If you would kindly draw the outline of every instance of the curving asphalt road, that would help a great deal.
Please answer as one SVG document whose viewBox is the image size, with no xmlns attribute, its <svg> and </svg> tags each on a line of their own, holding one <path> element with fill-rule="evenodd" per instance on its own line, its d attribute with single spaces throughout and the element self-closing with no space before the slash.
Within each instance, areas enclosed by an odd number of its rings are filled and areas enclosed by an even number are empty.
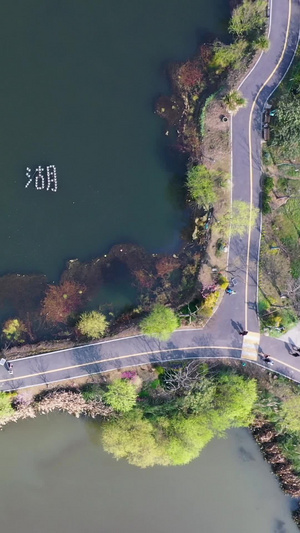
<svg viewBox="0 0 300 533">
<path fill-rule="evenodd" d="M 151 363 L 190 358 L 241 358 L 243 354 L 243 340 L 237 333 L 241 327 L 258 334 L 259 324 L 257 313 L 258 263 L 260 243 L 260 220 L 257 226 L 245 236 L 231 238 L 228 269 L 238 281 L 237 294 L 233 296 L 225 295 L 217 311 L 203 329 L 186 329 L 175 332 L 169 341 L 163 342 L 140 335 L 121 339 L 104 341 L 80 347 L 14 360 L 14 376 L 9 375 L 5 368 L 0 367 L 0 390 L 15 390 L 43 384 L 58 382 L 114 369 Z M 248 101 L 247 107 L 241 110 L 232 120 L 232 177 L 233 181 L 232 196 L 233 200 L 242 200 L 260 208 L 261 150 L 261 118 L 264 105 L 287 71 L 297 48 L 300 25 L 300 11 L 299 0 L 272 0 L 270 16 L 270 48 L 268 52 L 263 53 L 254 67 L 240 85 L 240 89 Z M 300 360 L 291 356 L 289 345 L 277 339 L 261 336 L 258 352 L 271 354 L 274 364 L 272 369 L 300 382 Z M 256 364 L 264 365 L 258 356 Z"/>
</svg>

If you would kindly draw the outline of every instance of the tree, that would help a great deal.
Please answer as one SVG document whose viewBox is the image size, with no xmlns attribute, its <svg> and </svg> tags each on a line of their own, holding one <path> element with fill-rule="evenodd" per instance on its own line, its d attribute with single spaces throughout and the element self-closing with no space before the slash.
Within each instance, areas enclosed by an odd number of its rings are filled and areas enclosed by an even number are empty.
<svg viewBox="0 0 300 533">
<path fill-rule="evenodd" d="M 131 464 L 141 467 L 160 465 L 180 465 L 188 463 L 197 457 L 205 446 L 215 435 L 224 436 L 225 431 L 232 427 L 248 426 L 252 421 L 252 410 L 257 398 L 256 381 L 232 374 L 219 376 L 217 379 L 205 377 L 205 370 L 198 383 L 194 384 L 192 389 L 182 396 L 176 390 L 176 395 L 168 396 L 168 400 L 156 404 L 144 402 L 127 414 L 119 418 L 105 422 L 102 434 L 103 448 L 117 458 L 125 458 Z"/>
<path fill-rule="evenodd" d="M 45 298 L 42 304 L 41 314 L 45 317 L 48 322 L 57 323 L 66 323 L 69 316 L 80 308 L 83 302 L 83 297 L 85 289 L 84 287 L 73 281 L 66 281 L 57 286 L 53 285 L 48 287 Z"/>
<path fill-rule="evenodd" d="M 226 106 L 228 111 L 233 114 L 236 114 L 239 109 L 246 106 L 247 104 L 247 99 L 245 99 L 242 95 L 240 91 L 234 90 L 235 91 L 231 91 L 224 96 L 223 100 Z"/>
<path fill-rule="evenodd" d="M 114 455 L 115 459 L 125 458 L 131 464 L 143 468 L 160 464 L 160 465 L 167 464 L 161 454 L 153 434 L 153 426 L 151 422 L 143 417 L 143 413 L 137 409 L 121 418 L 105 422 L 103 426 L 102 441 L 104 450 Z"/>
<path fill-rule="evenodd" d="M 244 35 L 248 37 L 254 37 L 258 34 L 263 32 L 266 24 L 266 18 L 267 0 L 244 0 L 242 4 L 234 9 L 229 25 L 229 31 L 239 36 Z"/>
<path fill-rule="evenodd" d="M 0 392 L 0 418 L 4 418 L 10 416 L 14 413 L 14 410 L 12 406 L 12 399 L 14 395 L 4 392 Z"/>
<path fill-rule="evenodd" d="M 229 234 L 234 235 L 244 235 L 247 231 L 252 229 L 255 225 L 259 213 L 259 209 L 252 206 L 252 210 L 247 202 L 240 201 L 233 201 L 232 208 L 231 212 L 227 212 L 218 222 L 219 228 L 221 232 L 228 236 Z"/>
<path fill-rule="evenodd" d="M 211 65 L 215 69 L 218 74 L 230 67 L 236 70 L 240 68 L 243 61 L 247 52 L 248 42 L 242 39 L 237 40 L 239 41 L 233 43 L 229 45 L 225 45 L 217 40 L 214 44 L 213 49 L 213 55 Z"/>
<path fill-rule="evenodd" d="M 22 338 L 26 332 L 26 327 L 24 323 L 20 320 L 16 318 L 14 319 L 10 319 L 5 322 L 3 328 L 3 334 L 6 339 L 11 342 L 15 342 L 17 343 L 24 342 L 24 339 Z"/>
<path fill-rule="evenodd" d="M 156 304 L 153 308 L 152 312 L 145 318 L 141 321 L 140 327 L 143 334 L 163 340 L 168 340 L 171 335 L 179 326 L 179 320 L 173 310 L 164 306 L 160 304 Z"/>
<path fill-rule="evenodd" d="M 200 207 L 203 206 L 207 207 L 215 202 L 216 198 L 216 194 L 214 188 L 214 181 L 213 174 L 203 165 L 197 165 L 188 170 L 187 175 L 187 180 L 186 182 L 189 193 L 191 197 Z"/>
<path fill-rule="evenodd" d="M 203 79 L 203 75 L 198 58 L 187 61 L 178 68 L 178 72 L 177 76 L 179 85 L 181 85 L 183 89 L 189 91 L 196 87 L 200 85 Z"/>
<path fill-rule="evenodd" d="M 257 382 L 253 379 L 245 379 L 241 376 L 230 374 L 226 375 L 220 376 L 217 382 L 216 399 L 216 408 L 220 415 L 221 415 L 218 421 L 218 425 L 215 429 L 222 432 L 222 431 L 231 427 L 238 427 L 247 426 L 253 421 L 253 413 L 252 413 L 254 405 L 257 400 Z"/>
<path fill-rule="evenodd" d="M 77 326 L 81 334 L 94 339 L 98 339 L 104 335 L 108 326 L 108 323 L 105 316 L 103 314 L 96 311 L 92 311 L 90 312 L 86 312 L 81 315 Z"/>
<path fill-rule="evenodd" d="M 134 407 L 136 403 L 137 393 L 135 386 L 128 380 L 116 379 L 113 383 L 109 385 L 106 393 L 104 393 L 103 398 L 106 403 L 112 407 L 115 411 L 125 413 L 129 411 Z"/>
</svg>

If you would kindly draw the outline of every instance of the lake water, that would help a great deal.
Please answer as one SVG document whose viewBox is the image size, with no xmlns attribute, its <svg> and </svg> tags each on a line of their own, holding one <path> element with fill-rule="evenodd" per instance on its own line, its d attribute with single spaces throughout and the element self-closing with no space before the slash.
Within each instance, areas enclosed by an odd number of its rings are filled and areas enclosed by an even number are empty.
<svg viewBox="0 0 300 533">
<path fill-rule="evenodd" d="M 233 430 L 226 440 L 213 440 L 204 450 L 199 459 L 184 467 L 152 468 L 143 470 L 129 465 L 124 461 L 116 461 L 91 441 L 87 423 L 62 413 L 9 425 L 0 435 L 1 494 L 0 503 L 0 530 L 12 533 L 51 533 L 55 532 L 78 533 L 254 533 L 298 533 L 297 528 L 290 515 L 290 500 L 281 491 L 267 464 L 263 460 L 258 447 L 247 430 Z"/>
<path fill-rule="evenodd" d="M 165 123 L 153 113 L 155 100 L 160 93 L 168 90 L 164 66 L 171 60 L 184 60 L 210 35 L 224 36 L 229 15 L 228 0 L 151 0 L 146 2 L 117 0 L 104 1 L 96 0 L 2 0 L 0 7 L 0 67 L 1 71 L 0 102 L 1 125 L 0 130 L 1 155 L 0 162 L 0 246 L 2 250 L 0 272 L 43 272 L 51 279 L 57 279 L 67 259 L 75 257 L 86 260 L 108 250 L 112 244 L 124 241 L 140 243 L 150 251 L 172 251 L 178 246 L 184 215 L 174 199 L 174 176 L 182 173 L 177 155 L 169 149 L 170 139 L 164 135 Z M 58 192 L 36 190 L 32 182 L 25 190 L 27 165 L 33 170 L 39 165 L 52 165 L 57 167 Z"/>
</svg>

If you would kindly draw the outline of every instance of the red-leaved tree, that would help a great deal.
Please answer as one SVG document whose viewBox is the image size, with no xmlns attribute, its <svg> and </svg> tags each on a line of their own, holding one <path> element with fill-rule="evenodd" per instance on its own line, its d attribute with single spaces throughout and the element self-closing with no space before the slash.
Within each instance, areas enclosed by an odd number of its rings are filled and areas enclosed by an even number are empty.
<svg viewBox="0 0 300 533">
<path fill-rule="evenodd" d="M 57 323 L 66 323 L 69 316 L 80 308 L 83 305 L 85 288 L 77 283 L 72 281 L 66 281 L 59 285 L 52 285 L 48 287 L 45 298 L 43 300 L 41 313 L 48 322 Z"/>
<path fill-rule="evenodd" d="M 178 69 L 178 80 L 180 85 L 187 90 L 190 90 L 196 86 L 200 84 L 203 78 L 203 74 L 198 59 L 193 59 L 195 60 L 190 60 L 181 65 Z"/>
</svg>

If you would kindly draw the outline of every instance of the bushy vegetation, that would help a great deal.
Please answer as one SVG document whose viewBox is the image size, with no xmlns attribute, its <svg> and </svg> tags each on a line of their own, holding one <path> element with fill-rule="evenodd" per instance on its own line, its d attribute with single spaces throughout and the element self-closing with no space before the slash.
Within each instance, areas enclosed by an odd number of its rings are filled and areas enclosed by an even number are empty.
<svg viewBox="0 0 300 533">
<path fill-rule="evenodd" d="M 147 317 L 143 319 L 140 325 L 141 330 L 143 334 L 163 340 L 168 340 L 171 335 L 179 326 L 179 320 L 174 311 L 171 309 L 160 304 L 156 304 L 151 312 Z"/>
<path fill-rule="evenodd" d="M 262 213 L 264 214 L 268 214 L 271 212 L 271 208 L 270 204 L 271 198 L 270 194 L 272 191 L 274 187 L 274 181 L 272 177 L 268 176 L 264 176 L 263 178 L 262 195 Z"/>
<path fill-rule="evenodd" d="M 99 312 L 95 311 L 86 312 L 81 315 L 78 323 L 77 327 L 81 334 L 93 339 L 97 339 L 103 336 L 107 330 L 108 324 L 105 315 Z"/>
<path fill-rule="evenodd" d="M 213 50 L 213 55 L 211 63 L 211 67 L 216 70 L 216 72 L 218 75 L 230 68 L 236 70 L 240 69 L 247 53 L 248 44 L 246 40 L 241 39 L 229 45 L 226 45 L 217 41 L 214 43 Z"/>
<path fill-rule="evenodd" d="M 104 393 L 103 398 L 105 402 L 109 405 L 117 412 L 125 413 L 131 410 L 136 403 L 137 393 L 135 386 L 128 380 L 122 379 L 116 379 L 112 384 L 108 385 L 107 391 Z"/>
<path fill-rule="evenodd" d="M 247 105 L 247 101 L 242 95 L 240 91 L 234 90 L 226 94 L 223 99 L 228 111 L 234 114 L 241 108 L 246 106 Z"/>
<path fill-rule="evenodd" d="M 70 315 L 76 311 L 82 306 L 85 289 L 86 288 L 77 283 L 72 281 L 66 281 L 59 286 L 53 285 L 48 287 L 42 306 L 42 314 L 48 322 L 57 323 L 66 323 Z"/>
<path fill-rule="evenodd" d="M 203 165 L 197 165 L 188 170 L 186 183 L 191 199 L 196 202 L 199 207 L 203 206 L 207 208 L 216 201 L 217 196 L 216 194 L 215 185 L 216 176 Z"/>
<path fill-rule="evenodd" d="M 183 373 L 175 370 L 164 372 L 160 376 L 161 385 L 168 391 L 168 399 L 164 402 L 156 400 L 157 392 L 147 396 L 143 395 L 140 404 L 120 419 L 113 419 L 104 423 L 102 435 L 102 442 L 105 450 L 113 454 L 116 459 L 125 458 L 129 463 L 143 468 L 156 465 L 179 465 L 186 464 L 196 458 L 208 442 L 215 436 L 223 437 L 227 429 L 234 427 L 248 426 L 253 420 L 252 410 L 257 397 L 255 380 L 246 380 L 240 376 L 221 374 L 215 378 L 206 376 L 204 369 L 202 378 L 196 374 L 188 379 L 188 364 L 185 377 L 187 388 L 183 391 L 180 387 L 180 381 L 183 377 Z"/>
<path fill-rule="evenodd" d="M 14 413 L 14 409 L 12 406 L 12 401 L 15 395 L 8 393 L 4 392 L 0 392 L 0 419 L 8 417 L 13 415 Z"/>
<path fill-rule="evenodd" d="M 300 416 L 299 412 L 300 404 L 300 388 L 298 384 L 291 382 L 287 378 L 278 377 L 277 379 L 266 383 L 260 387 L 258 400 L 256 408 L 256 414 L 258 418 L 262 418 L 272 424 L 274 431 L 273 440 L 278 446 L 284 456 L 290 461 L 295 472 L 300 473 Z"/>
<path fill-rule="evenodd" d="M 255 40 L 264 32 L 266 24 L 266 10 L 268 5 L 267 0 L 244 0 L 241 5 L 234 9 L 229 25 L 229 31 L 238 36 L 246 36 L 250 40 Z"/>
<path fill-rule="evenodd" d="M 4 338 L 8 341 L 12 343 L 19 343 L 24 342 L 24 337 L 26 333 L 26 328 L 25 324 L 19 319 L 15 318 L 14 319 L 10 319 L 5 322 L 2 330 Z"/>
</svg>

